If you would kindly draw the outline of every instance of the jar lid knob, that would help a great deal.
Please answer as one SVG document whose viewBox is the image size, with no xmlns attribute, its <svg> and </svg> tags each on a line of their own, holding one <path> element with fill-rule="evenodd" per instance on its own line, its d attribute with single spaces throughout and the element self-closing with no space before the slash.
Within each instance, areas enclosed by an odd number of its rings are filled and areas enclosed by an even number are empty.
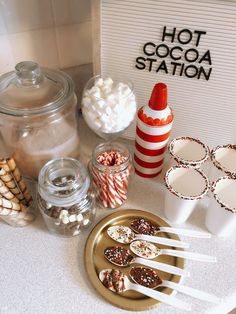
<svg viewBox="0 0 236 314">
<path fill-rule="evenodd" d="M 23 85 L 34 85 L 38 84 L 42 81 L 42 77 L 41 72 L 39 65 L 35 62 L 31 61 L 25 61 L 18 63 L 15 67 L 15 71 L 17 76 L 17 80 L 18 84 Z"/>
</svg>

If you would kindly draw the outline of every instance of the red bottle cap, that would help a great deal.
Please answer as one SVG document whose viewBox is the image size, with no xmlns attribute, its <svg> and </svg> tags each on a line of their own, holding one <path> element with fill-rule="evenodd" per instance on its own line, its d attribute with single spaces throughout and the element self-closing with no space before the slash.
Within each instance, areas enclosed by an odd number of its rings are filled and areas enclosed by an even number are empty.
<svg viewBox="0 0 236 314">
<path fill-rule="evenodd" d="M 162 110 L 166 108 L 167 106 L 167 88 L 166 84 L 162 83 L 156 83 L 154 87 L 148 104 L 151 109 L 156 110 Z"/>
</svg>

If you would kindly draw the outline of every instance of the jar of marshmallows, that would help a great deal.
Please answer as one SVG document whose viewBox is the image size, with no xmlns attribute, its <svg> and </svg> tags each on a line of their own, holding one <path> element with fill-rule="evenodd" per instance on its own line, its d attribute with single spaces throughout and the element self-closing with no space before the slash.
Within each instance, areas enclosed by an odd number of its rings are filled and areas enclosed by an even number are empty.
<svg viewBox="0 0 236 314">
<path fill-rule="evenodd" d="M 50 161 L 40 170 L 38 181 L 38 195 L 37 200 L 39 209 L 50 232 L 66 237 L 78 235 L 82 229 L 86 228 L 93 222 L 96 210 L 94 203 L 94 195 L 90 188 L 90 178 L 86 169 L 78 160 L 71 158 L 59 158 Z"/>
<path fill-rule="evenodd" d="M 124 80 L 121 78 L 113 78 L 99 75 L 91 78 L 87 83 L 84 89 L 82 100 L 82 111 L 85 121 L 92 130 L 101 137 L 107 140 L 118 138 L 127 129 L 134 119 L 136 112 L 136 99 L 132 82 L 128 80 Z"/>
</svg>

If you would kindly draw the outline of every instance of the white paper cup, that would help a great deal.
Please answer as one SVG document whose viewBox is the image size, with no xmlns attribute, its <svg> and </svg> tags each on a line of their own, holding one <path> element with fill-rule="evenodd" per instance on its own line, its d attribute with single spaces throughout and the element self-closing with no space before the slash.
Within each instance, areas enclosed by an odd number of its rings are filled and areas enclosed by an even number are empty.
<svg viewBox="0 0 236 314">
<path fill-rule="evenodd" d="M 228 176 L 224 176 L 217 179 L 212 185 L 212 196 L 210 204 L 207 213 L 205 223 L 207 227 L 210 232 L 219 236 L 225 236 L 230 235 L 232 231 L 236 228 L 236 179 Z"/>
<path fill-rule="evenodd" d="M 209 159 L 210 153 L 208 146 L 202 143 L 200 140 L 189 137 L 179 137 L 174 139 L 170 142 L 170 143 L 168 147 L 169 152 L 171 156 L 171 160 L 170 163 L 172 167 L 176 164 L 185 165 L 190 167 L 197 168 L 201 167 L 204 162 Z"/>
<path fill-rule="evenodd" d="M 165 205 L 164 209 L 165 215 L 171 222 L 182 223 L 186 221 L 191 214 L 199 200 L 203 198 L 207 193 L 209 189 L 209 183 L 208 179 L 204 173 L 198 169 L 196 169 L 186 166 L 181 165 L 172 167 L 166 172 L 165 177 L 166 190 L 165 199 Z"/>
<path fill-rule="evenodd" d="M 221 176 L 226 176 L 224 175 L 230 176 L 236 178 L 236 145 L 227 144 L 229 145 L 218 146 L 211 151 L 212 168 L 211 169 L 210 176 L 211 180 L 215 180 Z"/>
</svg>

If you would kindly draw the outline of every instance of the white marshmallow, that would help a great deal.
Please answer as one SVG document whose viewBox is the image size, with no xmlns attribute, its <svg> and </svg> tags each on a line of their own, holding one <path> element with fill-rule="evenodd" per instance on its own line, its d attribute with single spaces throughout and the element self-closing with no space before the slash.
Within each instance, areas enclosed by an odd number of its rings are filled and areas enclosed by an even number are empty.
<svg viewBox="0 0 236 314">
<path fill-rule="evenodd" d="M 70 215 L 69 218 L 70 223 L 71 222 L 75 222 L 76 220 L 76 215 Z"/>
<path fill-rule="evenodd" d="M 107 107 L 105 111 L 107 115 L 111 115 L 112 113 L 112 109 L 109 107 Z"/>
<path fill-rule="evenodd" d="M 96 104 L 97 104 L 97 107 L 102 108 L 106 106 L 106 102 L 102 99 L 99 99 L 101 100 L 98 100 Z"/>
<path fill-rule="evenodd" d="M 76 216 L 78 222 L 81 222 L 83 220 L 83 216 L 84 215 L 80 214 L 78 216 L 77 214 L 77 218 Z"/>
<path fill-rule="evenodd" d="M 91 102 L 91 101 L 90 97 L 84 97 L 82 101 L 84 106 L 86 107 L 90 106 Z"/>
<path fill-rule="evenodd" d="M 103 86 L 104 83 L 105 85 L 103 78 L 98 78 L 95 82 L 95 86 Z"/>
<path fill-rule="evenodd" d="M 59 218 L 65 216 L 69 215 L 68 214 L 68 211 L 66 210 L 61 210 Z"/>
<path fill-rule="evenodd" d="M 69 218 L 67 216 L 63 216 L 63 218 L 61 219 L 64 224 L 68 224 L 69 222 Z"/>
<path fill-rule="evenodd" d="M 89 223 L 89 219 L 85 219 L 84 218 L 83 223 L 84 226 L 88 224 Z"/>
<path fill-rule="evenodd" d="M 52 206 L 50 203 L 46 203 L 46 209 L 50 209 Z"/>
<path fill-rule="evenodd" d="M 105 79 L 104 80 L 103 82 L 105 86 L 109 86 L 113 85 L 113 81 L 112 78 L 109 77 Z"/>
<path fill-rule="evenodd" d="M 75 231 L 74 229 L 73 236 L 74 236 L 78 235 L 80 232 L 80 230 L 76 229 Z"/>
<path fill-rule="evenodd" d="M 97 118 L 94 123 L 95 130 L 96 129 L 98 129 L 102 127 L 102 124 Z"/>
<path fill-rule="evenodd" d="M 110 86 L 104 86 L 102 89 L 102 91 L 104 95 L 105 96 L 109 94 L 109 92 L 110 94 L 112 90 Z"/>
</svg>

